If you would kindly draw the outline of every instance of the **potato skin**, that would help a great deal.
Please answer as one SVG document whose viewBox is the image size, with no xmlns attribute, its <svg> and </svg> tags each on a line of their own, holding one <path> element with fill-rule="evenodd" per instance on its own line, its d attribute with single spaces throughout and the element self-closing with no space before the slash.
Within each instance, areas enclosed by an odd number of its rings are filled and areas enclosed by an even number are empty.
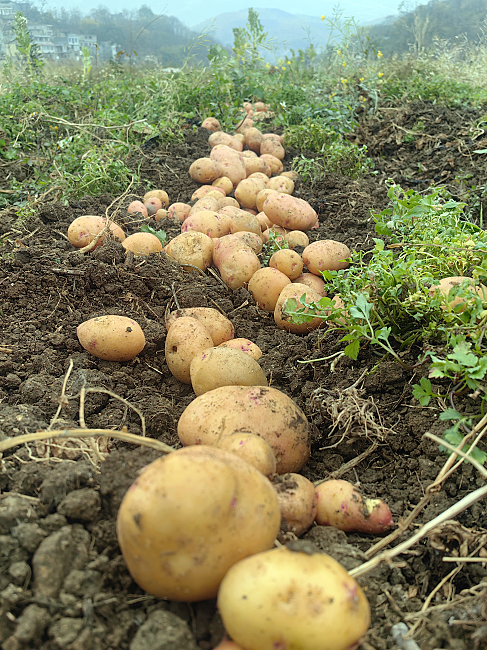
<svg viewBox="0 0 487 650">
<path fill-rule="evenodd" d="M 251 432 L 265 439 L 270 445 L 276 457 L 277 473 L 297 472 L 303 468 L 309 457 L 310 450 L 308 444 L 309 426 L 306 417 L 293 400 L 279 390 L 269 387 L 225 386 L 208 392 L 194 400 L 183 412 L 178 423 L 178 435 L 183 445 L 213 444 L 225 436 L 234 433 Z"/>
<path fill-rule="evenodd" d="M 191 383 L 195 394 L 199 396 L 207 392 L 223 386 L 239 385 L 244 386 L 267 386 L 267 380 L 264 373 L 256 360 L 241 350 L 228 347 L 212 347 L 196 354 L 191 361 L 190 368 Z"/>
<path fill-rule="evenodd" d="M 280 508 L 282 519 L 280 528 L 286 532 L 291 532 L 297 536 L 301 535 L 311 527 L 316 516 L 317 506 L 317 496 L 313 483 L 303 476 L 295 473 L 288 473 L 281 475 L 276 475 L 270 479 L 276 492 Z"/>
<path fill-rule="evenodd" d="M 222 343 L 217 347 L 228 347 L 232 348 L 237 349 L 247 354 L 256 361 L 261 358 L 263 354 L 261 350 L 256 344 L 249 340 L 244 338 L 235 338 L 228 341 Z"/>
<path fill-rule="evenodd" d="M 230 179 L 235 189 L 239 182 L 246 178 L 246 172 L 242 157 L 238 152 L 225 145 L 217 145 L 212 150 L 210 154 L 211 159 L 218 162 L 221 166 L 222 170 L 221 176 L 224 176 Z"/>
<path fill-rule="evenodd" d="M 177 310 L 170 313 L 166 321 L 166 327 L 169 332 L 176 320 L 182 317 L 190 317 L 199 321 L 208 331 L 213 342 L 213 346 L 217 346 L 225 342 L 234 338 L 234 327 L 230 320 L 218 311 L 216 309 L 204 307 L 196 307 Z"/>
<path fill-rule="evenodd" d="M 268 650 L 272 648 L 311 650 L 345 650 L 353 648 L 370 626 L 370 608 L 364 594 L 357 583 L 340 564 L 326 554 L 317 553 L 312 555 L 280 547 L 251 556 L 237 563 L 230 569 L 221 583 L 217 603 L 226 631 L 238 643 L 248 650 Z"/>
<path fill-rule="evenodd" d="M 209 158 L 200 158 L 193 162 L 190 167 L 189 172 L 192 179 L 197 182 L 204 184 L 210 183 L 223 175 L 221 166 L 218 162 Z"/>
<path fill-rule="evenodd" d="M 256 271 L 250 280 L 248 285 L 248 289 L 252 295 L 259 308 L 266 311 L 273 312 L 276 306 L 278 298 L 284 287 L 291 283 L 290 279 L 283 273 L 275 268 L 269 267 L 265 267 Z"/>
<path fill-rule="evenodd" d="M 212 117 L 208 117 L 203 120 L 203 121 L 201 125 L 202 128 L 205 128 L 209 130 L 214 132 L 221 131 L 221 127 L 219 122 L 216 118 Z"/>
<path fill-rule="evenodd" d="M 190 204 L 180 203 L 182 202 L 177 202 L 168 207 L 168 218 L 175 219 L 175 220 L 184 221 L 189 215 L 191 208 Z"/>
<path fill-rule="evenodd" d="M 184 267 L 185 264 L 195 266 L 204 271 L 212 264 L 213 243 L 212 239 L 203 233 L 197 232 L 187 232 L 178 236 L 169 242 L 164 249 L 168 256 L 174 259 Z M 193 270 L 188 268 L 189 271 Z"/>
<path fill-rule="evenodd" d="M 187 384 L 191 384 L 190 369 L 190 365 L 192 360 L 197 354 L 206 349 L 213 347 L 213 341 L 208 331 L 201 322 L 194 318 L 188 317 L 180 317 L 174 322 L 167 334 L 165 344 L 165 356 L 166 362 L 171 373 L 180 381 Z"/>
<path fill-rule="evenodd" d="M 325 283 L 321 278 L 316 275 L 309 273 L 303 273 L 292 282 L 303 284 L 311 288 L 317 292 L 320 296 L 325 297 L 327 294 L 325 288 Z"/>
<path fill-rule="evenodd" d="M 302 256 L 305 264 L 310 272 L 320 276 L 322 271 L 327 270 L 338 270 L 348 268 L 349 264 L 346 260 L 351 256 L 351 251 L 345 244 L 331 240 L 318 240 L 308 245 L 303 252 Z"/>
<path fill-rule="evenodd" d="M 93 318 L 80 324 L 77 328 L 77 336 L 83 348 L 95 356 L 104 360 L 121 362 L 133 359 L 142 351 L 145 345 L 145 336 L 139 324 L 134 320 L 128 317 L 115 315 L 107 315 Z"/>
<path fill-rule="evenodd" d="M 106 227 L 106 218 L 93 215 L 85 215 L 74 219 L 68 228 L 68 238 L 71 243 L 78 248 L 82 248 L 92 242 L 95 237 Z M 110 222 L 110 230 L 112 235 L 121 241 L 125 240 L 125 233 L 115 222 Z M 103 245 L 104 237 L 101 237 L 98 241 L 94 248 Z"/>
<path fill-rule="evenodd" d="M 303 272 L 303 260 L 299 254 L 290 249 L 281 249 L 272 255 L 269 262 L 269 266 L 277 269 L 283 273 L 292 280 L 294 280 Z"/>
<path fill-rule="evenodd" d="M 314 301 L 319 301 L 321 297 L 318 293 L 308 286 L 292 282 L 284 288 L 278 298 L 274 312 L 274 318 L 277 325 L 280 329 L 284 329 L 296 334 L 306 334 L 313 330 L 318 328 L 324 324 L 324 320 L 315 316 L 311 322 L 303 323 L 296 323 L 283 317 L 282 308 L 287 299 L 293 298 L 299 301 L 302 295 L 306 295 L 305 299 L 307 303 Z"/>
<path fill-rule="evenodd" d="M 158 253 L 162 251 L 163 247 L 161 241 L 154 234 L 141 232 L 139 233 L 135 233 L 126 238 L 122 243 L 122 246 L 128 251 L 133 252 L 135 256 L 146 256 L 152 253 Z"/>
<path fill-rule="evenodd" d="M 272 546 L 279 527 L 280 516 L 276 497 L 268 479 L 252 466 L 225 450 L 203 446 L 177 450 L 155 461 L 148 466 L 127 491 L 119 510 L 117 521 L 117 533 L 120 546 L 131 575 L 141 588 L 159 598 L 189 602 L 214 598 L 222 578 L 233 564 L 243 558 Z"/>
<path fill-rule="evenodd" d="M 144 195 L 143 199 L 144 203 L 148 199 L 154 197 L 158 198 L 161 202 L 162 208 L 166 209 L 169 204 L 169 198 L 167 193 L 163 190 L 151 190 Z"/>
<path fill-rule="evenodd" d="M 483 301 L 487 301 L 487 287 L 482 284 L 475 286 L 475 282 L 472 278 L 461 276 L 452 276 L 440 280 L 438 284 L 430 287 L 429 292 L 430 296 L 434 297 L 437 291 L 442 297 L 447 298 L 451 289 L 462 284 L 466 279 L 472 285 L 471 290 L 472 295 L 477 294 Z M 463 306 L 459 308 L 455 311 L 462 313 L 465 309 L 465 305 L 463 304 L 467 298 L 460 296 L 456 296 L 448 303 L 448 307 L 444 305 L 441 307 L 444 311 L 448 309 L 452 310 L 459 305 Z"/>
<path fill-rule="evenodd" d="M 276 473 L 276 459 L 271 447 L 263 438 L 251 433 L 236 433 L 223 438 L 214 445 L 217 447 L 229 451 L 255 467 L 263 474 L 268 477 Z"/>
<path fill-rule="evenodd" d="M 267 197 L 263 205 L 263 210 L 268 218 L 275 224 L 289 230 L 298 230 L 305 231 L 310 229 L 317 219 L 316 213 L 309 203 L 303 200 L 282 192 L 275 192 Z"/>
</svg>

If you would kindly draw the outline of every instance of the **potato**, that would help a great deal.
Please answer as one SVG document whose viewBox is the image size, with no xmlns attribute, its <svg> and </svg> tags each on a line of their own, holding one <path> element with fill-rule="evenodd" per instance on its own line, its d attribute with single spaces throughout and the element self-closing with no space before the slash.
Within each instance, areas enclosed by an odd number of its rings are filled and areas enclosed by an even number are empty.
<svg viewBox="0 0 487 650">
<path fill-rule="evenodd" d="M 272 255 L 269 262 L 269 266 L 277 269 L 286 275 L 290 280 L 294 280 L 303 272 L 303 262 L 300 255 L 291 249 L 281 249 Z"/>
<path fill-rule="evenodd" d="M 194 400 L 183 412 L 179 420 L 177 429 L 179 438 L 183 445 L 215 444 L 219 440 L 234 433 L 251 432 L 265 439 L 272 448 L 276 458 L 278 473 L 297 472 L 303 468 L 309 457 L 308 434 L 309 426 L 305 415 L 291 399 L 279 390 L 269 387 L 224 386 L 206 393 Z"/>
<path fill-rule="evenodd" d="M 259 308 L 269 312 L 274 311 L 278 298 L 284 287 L 291 283 L 290 279 L 280 271 L 275 268 L 265 267 L 256 271 L 249 281 L 248 288 Z"/>
<path fill-rule="evenodd" d="M 309 273 L 302 273 L 292 282 L 303 284 L 311 288 L 315 291 L 321 296 L 324 297 L 326 296 L 325 285 L 323 279 L 313 274 Z"/>
<path fill-rule="evenodd" d="M 245 249 L 249 249 L 249 246 L 239 237 L 233 234 L 224 236 L 214 243 L 213 260 L 216 267 L 221 262 L 223 258 L 227 257 L 237 250 Z"/>
<path fill-rule="evenodd" d="M 257 153 L 260 153 L 260 147 L 263 140 L 262 133 L 256 127 L 251 127 L 246 130 L 244 135 L 245 143 L 249 149 Z"/>
<path fill-rule="evenodd" d="M 233 190 L 233 184 L 231 180 L 227 177 L 223 176 L 213 181 L 212 186 L 222 189 L 226 195 L 230 194 Z"/>
<path fill-rule="evenodd" d="M 137 200 L 130 203 L 127 209 L 127 213 L 130 214 L 138 214 L 140 213 L 144 218 L 148 218 L 148 211 L 145 205 L 140 201 Z"/>
<path fill-rule="evenodd" d="M 276 191 L 275 189 L 265 188 L 258 193 L 256 197 L 256 207 L 259 213 L 261 213 L 263 208 L 263 205 L 268 196 Z M 272 221 L 268 220 L 270 226 L 271 224 L 272 226 Z"/>
<path fill-rule="evenodd" d="M 307 235 L 302 231 L 297 230 L 293 230 L 288 232 L 286 236 L 286 240 L 290 248 L 292 249 L 297 246 L 301 246 L 305 247 L 309 245 L 309 239 Z"/>
<path fill-rule="evenodd" d="M 225 145 L 231 147 L 234 143 L 234 136 L 222 131 L 217 132 L 213 133 L 209 136 L 208 143 L 212 148 L 218 145 Z"/>
<path fill-rule="evenodd" d="M 168 332 L 165 343 L 165 356 L 166 362 L 171 373 L 180 381 L 187 384 L 191 384 L 190 371 L 190 365 L 193 358 L 199 353 L 214 346 L 210 333 L 201 322 L 194 318 L 188 316 L 177 318 Z"/>
<path fill-rule="evenodd" d="M 205 211 L 209 210 L 215 212 L 217 211 L 219 199 L 208 195 L 207 195 L 202 198 L 197 200 L 195 204 L 190 208 L 189 215 L 190 216 L 201 211 Z"/>
<path fill-rule="evenodd" d="M 267 217 L 264 212 L 260 212 L 256 215 L 261 225 L 261 227 L 263 232 L 274 225 L 272 223 Z"/>
<path fill-rule="evenodd" d="M 317 496 L 313 483 L 303 476 L 299 474 L 291 473 L 287 473 L 282 475 L 276 475 L 270 479 L 276 492 L 282 517 L 281 528 L 284 532 L 290 532 L 299 537 L 301 535 L 312 526 L 316 516 L 317 506 Z"/>
<path fill-rule="evenodd" d="M 281 135 L 273 133 L 264 133 L 263 135 L 263 139 L 267 139 L 271 138 L 276 139 L 283 144 L 283 138 Z"/>
<path fill-rule="evenodd" d="M 168 256 L 174 259 L 183 266 L 188 265 L 195 266 L 204 271 L 212 264 L 213 242 L 211 238 L 204 234 L 199 232 L 185 232 L 173 239 L 165 246 L 164 250 Z M 189 267 L 184 270 L 191 271 Z"/>
<path fill-rule="evenodd" d="M 243 650 L 245 649 L 241 646 L 232 641 L 227 638 L 223 638 L 219 644 L 213 649 L 216 650 Z"/>
<path fill-rule="evenodd" d="M 107 315 L 93 318 L 80 324 L 77 328 L 77 335 L 82 347 L 94 356 L 104 360 L 121 362 L 133 359 L 142 351 L 145 345 L 145 337 L 140 325 L 134 320 L 128 317 L 116 315 Z"/>
<path fill-rule="evenodd" d="M 216 118 L 212 117 L 208 117 L 203 120 L 203 121 L 201 125 L 202 128 L 205 128 L 211 131 L 218 132 L 216 131 L 221 131 L 221 127 L 219 122 Z"/>
<path fill-rule="evenodd" d="M 192 179 L 197 182 L 204 184 L 210 183 L 223 175 L 223 171 L 221 165 L 215 160 L 208 158 L 200 158 L 193 162 L 190 167 L 189 172 Z"/>
<path fill-rule="evenodd" d="M 140 232 L 131 235 L 122 242 L 122 246 L 128 251 L 133 252 L 135 256 L 146 256 L 152 253 L 160 253 L 163 249 L 162 244 L 158 237 L 150 233 Z"/>
<path fill-rule="evenodd" d="M 248 178 L 254 174 L 258 173 L 263 174 L 268 178 L 270 177 L 271 173 L 270 168 L 265 161 L 258 157 L 251 157 L 249 158 L 245 157 L 244 161 L 247 177 Z"/>
<path fill-rule="evenodd" d="M 262 357 L 262 352 L 260 348 L 254 343 L 247 339 L 243 338 L 235 338 L 220 344 L 218 347 L 228 347 L 232 348 L 237 349 L 247 354 L 256 361 Z"/>
<path fill-rule="evenodd" d="M 245 151 L 241 152 L 241 156 L 244 158 L 258 158 L 258 154 L 253 151 L 249 150 L 243 150 Z"/>
<path fill-rule="evenodd" d="M 350 263 L 346 260 L 351 256 L 351 251 L 345 244 L 331 240 L 318 240 L 307 246 L 303 252 L 302 256 L 304 263 L 310 272 L 320 276 L 323 270 L 338 270 L 347 268 Z"/>
<path fill-rule="evenodd" d="M 153 197 L 158 198 L 161 202 L 163 209 L 167 208 L 169 204 L 169 199 L 168 195 L 165 191 L 161 190 L 151 190 L 144 195 L 143 200 L 144 202 L 149 199 Z"/>
<path fill-rule="evenodd" d="M 347 481 L 337 479 L 325 481 L 316 486 L 317 500 L 316 522 L 320 525 L 328 525 L 347 532 L 360 532 L 372 534 L 380 534 L 392 527 L 394 523 L 390 509 L 381 499 L 370 499 L 364 498 L 358 489 L 352 484 Z"/>
<path fill-rule="evenodd" d="M 254 126 L 254 122 L 252 118 L 248 116 L 238 125 L 236 129 L 236 133 L 245 133 L 246 130 Z"/>
<path fill-rule="evenodd" d="M 229 451 L 253 466 L 266 476 L 274 474 L 276 470 L 276 459 L 271 447 L 263 438 L 251 433 L 235 433 L 220 440 L 213 446 Z"/>
<path fill-rule="evenodd" d="M 155 213 L 154 218 L 157 221 L 164 221 L 167 217 L 168 219 L 168 211 L 165 209 L 160 209 Z"/>
<path fill-rule="evenodd" d="M 293 171 L 285 171 L 280 174 L 280 176 L 288 177 L 295 183 L 298 179 L 299 181 L 299 175 L 297 172 Z"/>
<path fill-rule="evenodd" d="M 236 236 L 242 240 L 247 247 L 251 248 L 253 252 L 257 255 L 262 251 L 263 244 L 261 235 L 253 232 L 247 231 L 239 231 L 232 233 Z"/>
<path fill-rule="evenodd" d="M 168 207 L 168 218 L 177 220 L 184 221 L 189 215 L 191 208 L 191 206 L 187 204 L 179 202 L 177 202 Z"/>
<path fill-rule="evenodd" d="M 191 195 L 191 201 L 203 198 L 209 194 L 213 192 L 217 192 L 217 195 L 212 195 L 213 197 L 218 199 L 227 195 L 223 189 L 213 185 L 205 185 L 201 186 Z"/>
<path fill-rule="evenodd" d="M 220 164 L 222 171 L 221 175 L 229 178 L 232 183 L 234 188 L 247 176 L 243 159 L 239 153 L 227 146 L 220 145 L 213 148 L 210 154 L 210 158 Z"/>
<path fill-rule="evenodd" d="M 260 146 L 260 154 L 263 155 L 267 154 L 273 156 L 278 159 L 282 161 L 285 156 L 285 151 L 280 141 L 276 138 L 269 137 L 264 139 L 263 140 Z"/>
<path fill-rule="evenodd" d="M 213 211 L 209 210 L 201 210 L 189 216 L 183 223 L 181 228 L 181 232 L 197 231 L 205 234 L 212 238 L 217 238 L 229 234 L 229 227 L 225 218 Z"/>
<path fill-rule="evenodd" d="M 222 279 L 231 289 L 236 289 L 245 286 L 257 270 L 261 268 L 260 260 L 250 247 L 246 247 L 243 241 L 239 240 L 242 246 L 240 248 L 234 247 L 233 251 L 220 253 L 218 257 L 218 261 L 214 261 L 219 271 Z M 219 245 L 217 243 L 215 248 Z"/>
<path fill-rule="evenodd" d="M 370 608 L 361 588 L 340 564 L 324 553 L 309 554 L 280 547 L 248 557 L 232 566 L 221 582 L 218 596 L 217 605 L 227 633 L 247 650 L 291 649 L 300 650 L 353 650 L 370 625 Z"/>
<path fill-rule="evenodd" d="M 96 236 L 105 229 L 107 222 L 105 217 L 85 215 L 77 218 L 72 221 L 68 229 L 67 235 L 70 242 L 78 248 L 85 247 L 94 240 Z M 121 241 L 125 240 L 125 235 L 122 229 L 114 222 L 110 222 L 110 235 Z M 105 237 L 103 235 L 98 241 L 94 247 L 95 248 L 103 244 Z"/>
<path fill-rule="evenodd" d="M 151 197 L 146 200 L 145 199 L 144 205 L 146 209 L 149 216 L 151 216 L 155 215 L 158 211 L 162 209 L 162 202 L 156 197 Z"/>
<path fill-rule="evenodd" d="M 241 152 L 242 150 L 243 152 L 243 148 L 245 145 L 245 136 L 241 133 L 237 133 L 234 135 L 234 139 L 238 141 L 242 146 Z"/>
<path fill-rule="evenodd" d="M 265 183 L 265 187 L 267 187 L 267 183 L 269 179 L 267 175 L 267 173 L 261 172 L 254 172 L 247 177 L 249 179 L 256 178 L 260 179 Z"/>
<path fill-rule="evenodd" d="M 218 203 L 218 210 L 219 210 L 224 207 L 231 206 L 229 207 L 234 207 L 238 209 L 240 209 L 240 204 L 232 197 L 225 197 L 221 199 L 220 199 Z"/>
<path fill-rule="evenodd" d="M 216 596 L 220 582 L 230 567 L 241 559 L 272 546 L 279 528 L 280 515 L 276 497 L 270 482 L 255 468 L 231 453 L 215 447 L 197 446 L 174 451 L 147 466 L 125 494 L 117 518 L 117 537 L 126 563 L 133 578 L 143 590 L 159 598 L 188 602 L 211 599 Z"/>
<path fill-rule="evenodd" d="M 268 242 L 270 238 L 271 234 L 273 235 L 275 240 L 283 245 L 287 240 L 287 236 L 290 231 L 286 229 L 276 225 L 271 225 L 273 226 L 263 231 L 262 236 L 264 242 Z"/>
<path fill-rule="evenodd" d="M 299 303 L 300 298 L 304 295 L 306 303 L 313 301 L 319 301 L 321 296 L 308 286 L 296 283 L 291 283 L 285 286 L 278 298 L 274 312 L 274 318 L 277 325 L 280 329 L 285 329 L 296 334 L 306 334 L 315 329 L 321 327 L 324 323 L 323 319 L 316 317 L 310 322 L 306 323 L 295 323 L 290 320 L 290 317 L 283 315 L 282 308 L 287 299 L 293 298 Z"/>
<path fill-rule="evenodd" d="M 255 215 L 247 212 L 242 212 L 244 213 L 236 215 L 230 219 L 229 227 L 231 235 L 241 231 L 254 233 L 261 238 L 261 226 L 260 222 Z"/>
<path fill-rule="evenodd" d="M 250 356 L 243 351 L 231 348 L 213 347 L 196 354 L 192 360 L 190 366 L 191 383 L 194 391 L 197 396 L 223 386 L 239 385 L 244 386 L 267 386 L 266 377 L 258 363 Z"/>
<path fill-rule="evenodd" d="M 274 189 L 278 192 L 280 192 L 288 194 L 292 194 L 294 190 L 294 182 L 290 179 L 281 175 L 269 179 L 267 186 L 269 188 Z"/>
<path fill-rule="evenodd" d="M 253 107 L 255 111 L 260 112 L 267 112 L 269 109 L 269 105 L 267 105 L 262 102 L 256 102 Z"/>
<path fill-rule="evenodd" d="M 256 197 L 265 187 L 265 183 L 261 180 L 257 178 L 249 178 L 241 181 L 235 189 L 235 198 L 243 208 L 249 208 L 254 209 L 256 206 Z"/>
<path fill-rule="evenodd" d="M 478 295 L 483 301 L 487 301 L 487 287 L 482 284 L 475 286 L 475 282 L 471 277 L 455 276 L 441 279 L 438 285 L 434 285 L 430 287 L 429 292 L 430 296 L 434 297 L 437 292 L 443 298 L 447 299 L 452 288 L 459 286 L 464 282 L 470 285 L 467 290 L 471 297 Z M 462 296 L 456 295 L 451 301 L 445 300 L 445 304 L 440 307 L 444 310 L 454 310 L 458 313 L 465 311 L 465 303 L 468 298 L 467 296 Z"/>
<path fill-rule="evenodd" d="M 315 222 L 317 217 L 316 213 L 309 203 L 303 200 L 281 192 L 276 192 L 268 196 L 263 205 L 263 210 L 268 218 L 275 224 L 290 230 L 296 230 L 307 231 Z"/>
<path fill-rule="evenodd" d="M 204 307 L 194 307 L 192 308 L 181 309 L 171 312 L 166 320 L 166 328 L 169 332 L 173 324 L 181 317 L 190 317 L 197 320 L 205 327 L 213 341 L 213 346 L 217 346 L 234 338 L 234 327 L 230 320 L 218 311 L 216 309 Z"/>
<path fill-rule="evenodd" d="M 269 154 L 261 154 L 261 159 L 265 161 L 270 168 L 272 175 L 277 174 L 281 174 L 284 168 L 281 160 L 273 155 Z"/>
</svg>

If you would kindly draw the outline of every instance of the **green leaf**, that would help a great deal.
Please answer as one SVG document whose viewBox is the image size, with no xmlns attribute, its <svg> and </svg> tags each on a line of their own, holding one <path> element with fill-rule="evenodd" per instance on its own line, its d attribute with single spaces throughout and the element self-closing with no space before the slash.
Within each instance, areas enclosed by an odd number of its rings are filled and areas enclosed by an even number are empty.
<svg viewBox="0 0 487 650">
<path fill-rule="evenodd" d="M 147 224 L 142 224 L 140 230 L 141 228 L 141 232 L 149 233 L 154 235 L 159 239 L 161 243 L 166 243 L 167 241 L 167 235 L 165 231 L 161 230 L 156 231 L 156 230 Z"/>
<path fill-rule="evenodd" d="M 350 359 L 355 360 L 357 359 L 360 348 L 360 342 L 357 338 L 344 348 L 344 352 Z"/>
<path fill-rule="evenodd" d="M 452 408 L 448 408 L 443 412 L 439 415 L 439 419 L 443 421 L 454 420 L 459 420 L 463 417 L 462 416 L 458 411 Z"/>
</svg>

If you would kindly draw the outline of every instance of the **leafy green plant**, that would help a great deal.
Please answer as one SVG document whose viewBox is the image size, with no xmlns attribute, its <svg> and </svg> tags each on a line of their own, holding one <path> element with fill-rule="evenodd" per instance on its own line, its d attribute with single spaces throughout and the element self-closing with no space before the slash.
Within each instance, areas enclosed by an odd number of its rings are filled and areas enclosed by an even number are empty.
<svg viewBox="0 0 487 650">
<path fill-rule="evenodd" d="M 37 77 L 44 65 L 41 56 L 39 46 L 33 42 L 27 26 L 27 20 L 25 16 L 21 11 L 17 11 L 14 16 L 14 20 L 12 26 L 12 30 L 15 35 L 17 42 L 17 48 L 20 54 L 24 55 L 27 64 L 29 75 L 32 81 Z"/>
<path fill-rule="evenodd" d="M 152 234 L 158 238 L 161 243 L 165 245 L 167 242 L 167 234 L 165 231 L 161 230 L 156 230 L 147 224 L 142 224 L 140 227 L 141 232 L 148 233 Z"/>
<path fill-rule="evenodd" d="M 268 266 L 270 259 L 274 253 L 280 250 L 289 248 L 289 244 L 283 237 L 270 229 L 269 233 L 269 237 L 268 241 L 263 244 L 261 256 L 261 266 Z"/>
</svg>

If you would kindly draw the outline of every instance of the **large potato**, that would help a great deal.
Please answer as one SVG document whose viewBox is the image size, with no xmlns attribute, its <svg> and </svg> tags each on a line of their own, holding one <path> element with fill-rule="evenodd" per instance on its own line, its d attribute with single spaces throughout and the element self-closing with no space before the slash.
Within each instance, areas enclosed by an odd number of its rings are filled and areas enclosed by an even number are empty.
<svg viewBox="0 0 487 650">
<path fill-rule="evenodd" d="M 200 158 L 193 162 L 190 167 L 189 172 L 192 179 L 197 182 L 204 184 L 210 183 L 223 175 L 221 165 L 215 160 L 208 158 Z"/>
<path fill-rule="evenodd" d="M 249 281 L 248 288 L 259 308 L 266 311 L 273 312 L 275 308 L 278 298 L 285 286 L 291 283 L 290 278 L 277 269 L 270 267 L 263 267 L 256 271 Z"/>
<path fill-rule="evenodd" d="M 264 372 L 256 360 L 246 353 L 240 350 L 228 347 L 213 347 L 196 354 L 191 362 L 190 369 L 191 383 L 194 391 L 197 396 L 223 386 L 267 386 L 267 381 Z"/>
<path fill-rule="evenodd" d="M 218 595 L 218 608 L 227 633 L 247 650 L 291 649 L 296 650 L 352 650 L 368 629 L 370 622 L 370 609 L 365 596 L 357 583 L 337 561 L 322 553 L 311 554 L 280 547 L 248 557 L 234 565 L 222 580 Z"/>
<path fill-rule="evenodd" d="M 221 176 L 224 176 L 230 179 L 234 188 L 244 179 L 245 179 L 247 175 L 242 156 L 236 151 L 225 145 L 218 145 L 213 148 L 210 154 L 210 158 L 220 164 L 222 171 Z"/>
<path fill-rule="evenodd" d="M 267 197 L 263 205 L 263 210 L 268 218 L 275 224 L 290 230 L 298 230 L 305 231 L 311 228 L 317 219 L 317 215 L 313 208 L 305 201 L 282 192 L 275 192 Z"/>
<path fill-rule="evenodd" d="M 177 318 L 168 331 L 165 343 L 165 356 L 166 362 L 170 371 L 180 382 L 191 384 L 190 369 L 190 365 L 193 358 L 199 353 L 206 349 L 213 347 L 213 341 L 208 330 L 204 326 L 201 322 L 194 318 L 188 316 Z"/>
<path fill-rule="evenodd" d="M 187 232 L 178 236 L 169 242 L 164 249 L 167 255 L 174 259 L 183 266 L 188 265 L 195 266 L 204 271 L 212 264 L 213 240 L 203 233 L 197 232 Z M 185 270 L 191 270 L 188 266 Z"/>
<path fill-rule="evenodd" d="M 293 400 L 279 390 L 269 387 L 225 386 L 206 393 L 194 400 L 183 412 L 178 423 L 178 435 L 183 445 L 214 444 L 226 436 L 234 433 L 251 432 L 263 438 L 270 444 L 276 457 L 278 473 L 297 472 L 303 468 L 309 458 L 308 433 L 309 426 L 306 417 Z"/>
<path fill-rule="evenodd" d="M 305 264 L 309 271 L 316 275 L 320 275 L 323 270 L 338 270 L 347 268 L 350 263 L 346 260 L 351 256 L 351 251 L 345 244 L 331 240 L 318 240 L 308 245 L 303 252 L 302 257 Z"/>
<path fill-rule="evenodd" d="M 209 333 L 213 342 L 213 346 L 217 346 L 234 338 L 234 327 L 230 320 L 218 311 L 216 309 L 204 307 L 192 307 L 194 308 L 179 309 L 170 313 L 166 321 L 166 327 L 169 332 L 175 322 L 182 317 L 190 317 L 200 322 L 206 329 Z"/>
<path fill-rule="evenodd" d="M 315 316 L 311 322 L 303 323 L 295 323 L 287 316 L 282 311 L 284 303 L 290 298 L 294 298 L 298 303 L 298 308 L 300 299 L 304 294 L 306 303 L 315 302 L 320 300 L 321 296 L 310 287 L 299 283 L 291 283 L 285 286 L 278 298 L 274 312 L 274 318 L 277 325 L 280 329 L 284 329 L 296 334 L 306 334 L 313 330 L 318 328 L 324 324 L 324 320 Z"/>
<path fill-rule="evenodd" d="M 247 208 L 256 209 L 256 198 L 259 193 L 267 187 L 264 182 L 258 178 L 247 178 L 239 183 L 235 190 L 235 198 L 243 208 Z"/>
<path fill-rule="evenodd" d="M 218 238 L 229 233 L 229 224 L 224 217 L 211 210 L 201 210 L 189 216 L 183 223 L 181 228 L 181 232 L 188 232 L 190 231 L 201 232 L 212 238 Z"/>
<path fill-rule="evenodd" d="M 244 135 L 245 139 L 245 143 L 249 149 L 257 153 L 260 153 L 260 147 L 263 140 L 263 136 L 260 130 L 254 127 L 246 129 Z"/>
<path fill-rule="evenodd" d="M 219 261 L 215 263 L 220 273 L 222 280 L 232 289 L 236 289 L 245 286 L 257 270 L 261 268 L 260 260 L 250 247 L 245 247 L 245 243 L 241 240 L 238 240 L 242 243 L 242 248 L 236 248 L 228 254 L 221 254 Z"/>
<path fill-rule="evenodd" d="M 160 253 L 163 249 L 162 244 L 158 237 L 150 233 L 140 232 L 131 235 L 122 241 L 122 246 L 128 251 L 133 252 L 135 256 L 146 256 L 152 253 Z"/>
<path fill-rule="evenodd" d="M 280 159 L 273 155 L 269 154 L 261 154 L 261 159 L 265 161 L 269 167 L 272 175 L 277 174 L 281 174 L 283 171 L 283 165 Z"/>
<path fill-rule="evenodd" d="M 279 139 L 271 137 L 263 138 L 260 147 L 260 154 L 263 155 L 267 154 L 271 155 L 280 160 L 283 160 L 285 156 L 285 151 Z"/>
<path fill-rule="evenodd" d="M 104 360 L 121 362 L 133 359 L 142 351 L 145 345 L 145 337 L 140 325 L 134 320 L 128 317 L 116 315 L 106 315 L 100 317 L 96 317 L 82 323 L 77 328 L 77 336 L 83 348 L 95 356 Z"/>
<path fill-rule="evenodd" d="M 105 217 L 90 215 L 84 215 L 73 220 L 68 229 L 68 238 L 71 243 L 78 248 L 85 247 L 94 240 L 96 236 L 105 229 L 107 222 Z M 125 240 L 125 235 L 122 229 L 115 222 L 110 222 L 110 231 L 111 235 L 121 241 Z M 94 248 L 103 244 L 105 236 L 103 236 L 98 241 Z"/>
<path fill-rule="evenodd" d="M 189 602 L 214 598 L 223 577 L 234 563 L 248 556 L 272 547 L 279 528 L 280 515 L 276 497 L 270 482 L 256 468 L 229 452 L 215 447 L 197 446 L 175 451 L 149 464 L 128 490 L 121 504 L 117 519 L 117 532 L 119 544 L 132 577 L 143 590 L 159 598 Z"/>
</svg>

